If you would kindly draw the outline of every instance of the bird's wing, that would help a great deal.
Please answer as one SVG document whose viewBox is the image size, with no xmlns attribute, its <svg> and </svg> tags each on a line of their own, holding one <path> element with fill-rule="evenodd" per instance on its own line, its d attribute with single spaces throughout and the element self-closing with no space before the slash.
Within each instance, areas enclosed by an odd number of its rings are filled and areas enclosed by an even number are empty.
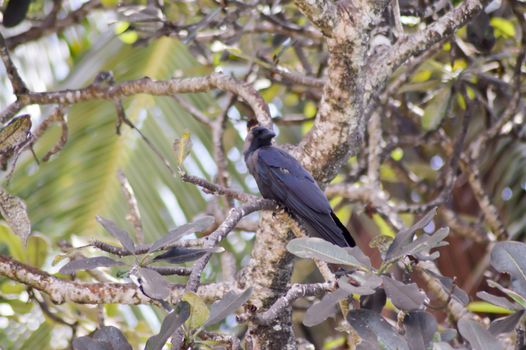
<svg viewBox="0 0 526 350">
<path fill-rule="evenodd" d="M 311 214 L 310 210 L 320 213 L 329 214 L 332 210 L 326 197 L 310 174 L 302 167 L 298 161 L 287 153 L 275 147 L 259 148 L 258 157 L 258 173 L 267 191 L 272 192 L 273 196 L 282 202 L 291 209 L 303 214 L 307 215 Z"/>
<path fill-rule="evenodd" d="M 352 238 L 345 239 L 346 229 L 342 230 L 334 220 L 332 209 L 326 197 L 310 174 L 303 168 L 297 160 L 282 150 L 272 147 L 258 149 L 257 157 L 257 180 L 260 191 L 265 197 L 277 200 L 283 204 L 315 234 L 328 241 L 339 246 L 348 246 L 347 242 L 352 242 Z"/>
</svg>

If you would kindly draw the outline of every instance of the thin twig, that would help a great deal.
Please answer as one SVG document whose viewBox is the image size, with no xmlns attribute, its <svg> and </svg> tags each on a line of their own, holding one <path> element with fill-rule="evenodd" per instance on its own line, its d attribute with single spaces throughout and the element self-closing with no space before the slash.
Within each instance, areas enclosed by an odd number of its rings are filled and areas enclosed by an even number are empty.
<svg viewBox="0 0 526 350">
<path fill-rule="evenodd" d="M 19 74 L 17 69 L 10 56 L 6 44 L 6 42 L 2 34 L 0 32 L 0 56 L 5 66 L 8 78 L 10 81 L 16 96 L 27 93 L 29 91 L 27 87 Z"/>
<path fill-rule="evenodd" d="M 144 244 L 144 236 L 141 219 L 140 213 L 135 195 L 133 189 L 123 171 L 119 169 L 117 173 L 118 178 L 121 186 L 121 189 L 126 199 L 128 206 L 128 212 L 125 218 L 132 224 L 135 229 L 136 237 L 136 241 L 140 244 Z"/>
</svg>

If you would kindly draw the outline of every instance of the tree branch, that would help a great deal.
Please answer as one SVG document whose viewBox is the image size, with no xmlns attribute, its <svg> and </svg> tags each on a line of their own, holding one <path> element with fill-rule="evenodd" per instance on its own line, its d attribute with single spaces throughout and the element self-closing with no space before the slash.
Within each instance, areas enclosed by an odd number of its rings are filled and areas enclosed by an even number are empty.
<svg viewBox="0 0 526 350">
<path fill-rule="evenodd" d="M 24 264 L 6 256 L 0 255 L 0 275 L 4 276 L 10 279 L 24 284 L 49 295 L 52 301 L 57 304 L 61 304 L 65 302 L 71 302 L 81 304 L 151 304 L 155 302 L 152 299 L 143 294 L 141 290 L 135 285 L 131 283 L 89 283 L 72 281 L 59 278 L 33 267 Z M 208 301 L 213 301 L 222 298 L 225 293 L 233 287 L 229 284 L 217 283 L 202 286 L 196 291 L 202 298 Z M 171 303 L 177 302 L 184 292 L 184 287 L 180 285 L 173 285 L 171 294 L 167 300 Z"/>
<path fill-rule="evenodd" d="M 457 7 L 450 11 L 438 20 L 429 25 L 426 29 L 407 36 L 402 37 L 390 50 L 373 59 L 369 66 L 370 69 L 368 89 L 373 92 L 383 85 L 389 76 L 402 64 L 412 56 L 416 56 L 428 49 L 436 43 L 452 35 L 454 31 L 466 24 L 472 18 L 479 13 L 490 0 L 466 0 Z"/>
<path fill-rule="evenodd" d="M 33 26 L 26 31 L 8 38 L 6 38 L 6 46 L 11 50 L 21 44 L 38 39 L 52 33 L 57 33 L 82 21 L 93 10 L 101 7 L 102 6 L 99 0 L 92 0 L 85 3 L 76 10 L 70 12 L 64 17 L 60 19 L 57 19 L 57 14 L 56 7 L 52 10 L 48 17 L 43 20 L 40 25 Z"/>
<path fill-rule="evenodd" d="M 28 89 L 20 76 L 16 67 L 11 59 L 8 49 L 6 45 L 6 42 L 2 34 L 0 34 L 0 56 L 5 66 L 7 74 L 13 88 L 14 94 L 18 96 L 18 95 L 23 94 L 28 92 Z"/>
<path fill-rule="evenodd" d="M 32 92 L 20 95 L 18 100 L 6 108 L 0 115 L 0 122 L 6 122 L 23 107 L 33 104 L 45 105 L 50 104 L 56 104 L 67 105 L 90 100 L 112 100 L 116 98 L 145 93 L 157 96 L 171 96 L 177 93 L 190 93 L 203 92 L 215 88 L 228 91 L 240 97 L 249 104 L 260 124 L 268 127 L 272 125 L 270 113 L 267 105 L 257 91 L 249 84 L 239 81 L 232 77 L 217 72 L 208 76 L 165 80 L 154 80 L 148 77 L 136 80 L 128 81 L 110 86 L 106 84 L 92 84 L 85 88 L 52 92 Z"/>
<path fill-rule="evenodd" d="M 334 282 L 323 282 L 325 283 L 305 284 L 293 284 L 285 295 L 279 298 L 269 309 L 262 313 L 257 315 L 255 319 L 255 322 L 262 325 L 268 325 L 272 323 L 272 321 L 276 319 L 283 310 L 291 306 L 291 305 L 296 299 L 307 296 L 318 296 L 322 295 L 326 292 L 332 290 L 334 287 Z"/>
<path fill-rule="evenodd" d="M 326 37 L 331 37 L 332 33 L 335 23 L 337 15 L 337 8 L 333 1 L 323 0 L 316 0 L 312 1 L 304 0 L 295 0 L 295 4 L 305 16 L 319 28 Z"/>
</svg>

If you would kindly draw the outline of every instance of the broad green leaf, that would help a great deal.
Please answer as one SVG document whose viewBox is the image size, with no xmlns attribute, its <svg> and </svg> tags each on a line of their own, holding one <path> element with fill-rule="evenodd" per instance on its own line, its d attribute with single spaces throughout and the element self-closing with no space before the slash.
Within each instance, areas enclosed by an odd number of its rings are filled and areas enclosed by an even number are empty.
<svg viewBox="0 0 526 350">
<path fill-rule="evenodd" d="M 0 222 L 0 245 L 4 245 L 7 246 L 10 255 L 17 260 L 24 262 L 26 262 L 26 251 L 19 237 L 12 232 L 11 228 L 2 222 Z"/>
<path fill-rule="evenodd" d="M 36 234 L 29 237 L 26 247 L 23 245 L 21 240 L 14 234 L 8 226 L 4 226 L 0 221 L 0 244 L 5 244 L 9 250 L 10 255 L 15 259 L 35 267 L 41 267 L 47 258 L 47 255 L 49 247 L 48 239 L 40 234 Z"/>
<path fill-rule="evenodd" d="M 150 253 L 165 247 L 169 246 L 184 236 L 192 233 L 199 232 L 203 231 L 209 227 L 215 222 L 215 218 L 211 216 L 204 216 L 197 219 L 192 222 L 178 227 L 174 229 L 169 231 L 168 234 L 155 242 L 152 245 L 148 251 Z"/>
<path fill-rule="evenodd" d="M 493 335 L 478 322 L 464 317 L 458 321 L 458 329 L 463 338 L 465 338 L 470 344 L 473 349 L 480 350 L 495 350 L 502 349 L 502 346 Z"/>
<path fill-rule="evenodd" d="M 339 287 L 345 290 L 349 293 L 361 295 L 370 295 L 375 293 L 377 287 L 379 287 L 382 283 L 382 278 L 374 274 L 362 274 L 358 272 L 354 273 L 347 277 L 341 277 L 338 281 Z M 352 279 L 354 283 L 353 284 L 349 283 L 349 279 Z"/>
<path fill-rule="evenodd" d="M 189 304 L 183 301 L 178 304 L 174 310 L 165 317 L 162 323 L 160 331 L 158 334 L 149 338 L 146 343 L 145 350 L 161 350 L 169 337 L 173 335 L 178 328 L 189 318 L 191 309 Z"/>
<path fill-rule="evenodd" d="M 121 242 L 122 245 L 128 252 L 135 253 L 135 245 L 127 232 L 121 229 L 112 221 L 99 216 L 95 217 L 99 223 L 110 233 Z"/>
<path fill-rule="evenodd" d="M 488 285 L 491 287 L 499 289 L 499 290 L 505 294 L 511 299 L 517 303 L 522 306 L 522 308 L 526 309 L 526 299 L 520 294 L 510 289 L 504 287 L 498 283 L 492 280 L 487 280 Z"/>
<path fill-rule="evenodd" d="M 209 317 L 209 311 L 206 305 L 202 299 L 196 294 L 190 291 L 186 291 L 183 295 L 181 299 L 189 304 L 191 309 L 190 311 L 190 315 L 186 323 L 189 329 L 195 329 L 201 326 L 206 322 Z"/>
<path fill-rule="evenodd" d="M 512 286 L 514 291 L 526 297 L 526 243 L 509 241 L 507 242 L 497 242 L 493 248 L 491 254 L 490 263 L 498 272 L 511 274 L 512 282 Z"/>
<path fill-rule="evenodd" d="M 422 309 L 426 300 L 426 296 L 424 292 L 417 287 L 416 283 L 406 284 L 386 276 L 382 276 L 385 292 L 395 306 L 402 311 L 407 312 Z"/>
<path fill-rule="evenodd" d="M 408 344 L 411 350 L 428 349 L 430 344 L 437 329 L 437 322 L 434 316 L 424 311 L 414 311 L 407 313 L 403 320 L 403 323 Z"/>
<path fill-rule="evenodd" d="M 345 248 L 337 246 L 327 241 L 320 238 L 310 237 L 305 237 L 303 238 L 296 238 L 290 241 L 287 245 L 287 250 L 293 254 L 302 258 L 310 259 L 315 258 L 330 263 L 351 266 L 367 271 L 369 270 L 367 266 L 365 266 L 346 250 Z"/>
<path fill-rule="evenodd" d="M 347 320 L 349 323 L 356 331 L 362 340 L 361 345 L 363 349 L 371 349 L 400 350 L 410 350 L 407 342 L 380 314 L 370 310 L 361 309 L 359 310 L 350 310 L 347 316 Z"/>
<path fill-rule="evenodd" d="M 47 258 L 48 251 L 49 247 L 49 243 L 47 238 L 38 233 L 30 236 L 27 243 L 26 252 L 27 257 L 25 261 L 32 266 L 37 267 L 42 267 Z"/>
<path fill-rule="evenodd" d="M 508 310 L 512 310 L 516 309 L 516 305 L 509 301 L 506 297 L 496 296 L 485 291 L 481 291 L 477 293 L 477 295 L 480 299 L 484 300 L 490 303 L 506 309 Z"/>
<path fill-rule="evenodd" d="M 490 325 L 489 329 L 490 333 L 496 336 L 497 334 L 512 332 L 516 327 L 519 322 L 522 318 L 524 314 L 525 310 L 520 310 L 510 315 L 493 320 Z"/>
<path fill-rule="evenodd" d="M 252 288 L 248 288 L 239 295 L 232 291 L 228 292 L 222 299 L 212 304 L 208 320 L 204 323 L 203 328 L 217 323 L 223 320 L 230 314 L 234 312 L 245 303 L 249 299 L 252 292 Z"/>
<path fill-rule="evenodd" d="M 132 350 L 131 346 L 122 332 L 117 328 L 113 326 L 104 326 L 96 330 L 91 336 L 95 340 L 99 342 L 105 342 L 110 344 L 114 350 Z"/>
<path fill-rule="evenodd" d="M 310 327 L 314 326 L 323 322 L 329 317 L 334 315 L 337 311 L 338 302 L 348 297 L 351 293 L 341 288 L 340 288 L 333 292 L 326 293 L 321 300 L 311 305 L 307 310 L 304 318 L 302 322 L 305 326 Z"/>
<path fill-rule="evenodd" d="M 59 273 L 66 274 L 70 274 L 75 272 L 79 270 L 88 270 L 95 269 L 99 267 L 110 267 L 115 266 L 124 265 L 124 263 L 114 260 L 108 257 L 102 256 L 96 257 L 84 258 L 73 260 L 69 262 L 60 269 Z"/>
<path fill-rule="evenodd" d="M 431 222 L 436 214 L 436 207 L 431 210 L 412 226 L 397 233 L 395 238 L 391 244 L 386 254 L 386 260 L 400 257 L 404 255 L 407 255 L 406 251 L 408 250 L 408 244 L 412 242 L 414 235 L 417 231 L 422 229 Z"/>
</svg>

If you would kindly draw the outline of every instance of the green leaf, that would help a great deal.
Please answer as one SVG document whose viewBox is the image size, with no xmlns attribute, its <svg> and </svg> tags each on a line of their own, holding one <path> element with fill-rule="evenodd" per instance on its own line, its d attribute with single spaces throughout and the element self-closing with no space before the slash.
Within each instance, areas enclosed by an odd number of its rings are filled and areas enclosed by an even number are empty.
<svg viewBox="0 0 526 350">
<path fill-rule="evenodd" d="M 370 270 L 361 263 L 343 247 L 340 247 L 320 238 L 310 237 L 306 237 L 302 238 L 296 238 L 290 241 L 287 245 L 287 250 L 298 257 L 310 259 L 315 258 L 329 263 L 346 265 L 355 267 L 366 271 Z"/>
<path fill-rule="evenodd" d="M 174 310 L 166 316 L 162 323 L 160 331 L 157 335 L 150 337 L 147 341 L 145 348 L 145 350 L 161 350 L 169 337 L 173 335 L 178 328 L 189 318 L 190 314 L 190 305 L 186 302 L 182 301 L 184 302 L 180 302 Z"/>
<path fill-rule="evenodd" d="M 37 233 L 32 235 L 28 240 L 26 251 L 26 255 L 27 257 L 25 261 L 32 266 L 37 267 L 42 267 L 47 258 L 48 251 L 49 247 L 49 243 L 47 238 Z"/>
<path fill-rule="evenodd" d="M 181 300 L 185 301 L 190 304 L 190 315 L 186 323 L 189 329 L 195 329 L 201 326 L 206 322 L 209 317 L 209 311 L 206 305 L 202 299 L 196 294 L 190 291 L 186 291 L 182 297 Z"/>
<path fill-rule="evenodd" d="M 11 228 L 2 222 L 0 222 L 0 244 L 5 244 L 9 250 L 10 255 L 15 259 L 26 263 L 26 253 L 22 243 L 19 237 L 12 232 Z"/>
<path fill-rule="evenodd" d="M 13 309 L 16 315 L 25 314 L 29 313 L 33 308 L 34 304 L 31 300 L 27 302 L 24 302 L 20 300 L 16 299 L 14 300 L 10 300 L 7 302 Z"/>
<path fill-rule="evenodd" d="M 119 2 L 119 0 L 101 0 L 101 4 L 105 7 L 111 7 L 116 6 Z"/>
<path fill-rule="evenodd" d="M 506 38 L 513 38 L 516 36 L 516 32 L 514 24 L 510 20 L 500 17 L 494 17 L 490 19 L 490 24 L 494 27 L 495 31 L 495 35 L 498 37 L 500 36 Z"/>
<path fill-rule="evenodd" d="M 332 292 L 326 293 L 321 300 L 311 305 L 307 310 L 304 318 L 302 322 L 306 327 L 312 327 L 321 323 L 325 321 L 329 317 L 333 316 L 336 312 L 336 306 L 340 300 L 347 298 L 351 293 L 341 288 L 340 288 Z"/>
<path fill-rule="evenodd" d="M 192 142 L 190 136 L 190 132 L 186 131 L 182 134 L 181 138 L 179 138 L 174 141 L 173 148 L 176 155 L 176 157 L 179 167 L 183 164 L 184 160 L 190 153 L 192 146 Z"/>
<path fill-rule="evenodd" d="M 522 306 L 522 308 L 526 309 L 526 300 L 524 297 L 512 290 L 504 287 L 498 283 L 492 280 L 487 280 L 488 285 L 491 287 L 499 289 L 499 290 L 505 294 L 514 301 Z"/>
<path fill-rule="evenodd" d="M 500 306 L 497 306 L 493 304 L 488 302 L 479 301 L 475 301 L 470 303 L 467 306 L 467 310 L 471 312 L 478 313 L 501 314 L 511 314 L 511 310 Z"/>
<path fill-rule="evenodd" d="M 422 70 L 416 73 L 412 76 L 411 81 L 416 83 L 428 81 L 431 77 L 433 72 L 431 70 L 427 69 L 423 70 Z"/>
<path fill-rule="evenodd" d="M 424 111 L 424 115 L 422 119 L 422 125 L 425 130 L 433 130 L 437 128 L 440 124 L 445 116 L 450 102 L 451 92 L 451 86 L 445 86 L 438 91 L 433 98 L 427 105 Z"/>
<path fill-rule="evenodd" d="M 221 321 L 240 307 L 249 299 L 252 292 L 252 288 L 248 288 L 239 295 L 232 291 L 227 293 L 222 299 L 214 303 L 211 307 L 209 318 L 203 326 L 206 327 L 217 323 Z"/>
<path fill-rule="evenodd" d="M 135 245 L 127 232 L 121 229 L 112 221 L 99 216 L 95 217 L 99 223 L 110 233 L 121 242 L 122 246 L 130 253 L 135 253 Z"/>
<path fill-rule="evenodd" d="M 32 332 L 30 336 L 21 344 L 20 343 L 18 349 L 44 349 L 48 348 L 51 337 L 53 327 L 47 322 L 44 322 L 40 324 L 39 328 Z"/>
<path fill-rule="evenodd" d="M 73 260 L 69 262 L 60 269 L 59 273 L 64 274 L 71 274 L 79 270 L 88 270 L 95 269 L 101 267 L 110 267 L 115 266 L 124 265 L 122 262 L 116 261 L 108 257 L 102 256 L 96 257 L 84 258 Z"/>
<path fill-rule="evenodd" d="M 153 252 L 162 248 L 169 246 L 184 236 L 192 233 L 199 232 L 203 231 L 209 227 L 215 222 L 215 218 L 211 216 L 204 216 L 198 218 L 191 223 L 185 224 L 174 229 L 169 231 L 167 235 L 164 236 L 160 239 L 153 243 L 148 252 L 149 253 Z"/>
<path fill-rule="evenodd" d="M 501 345 L 493 335 L 478 322 L 468 318 L 464 317 L 458 321 L 458 329 L 463 338 L 465 338 L 470 344 L 473 349 L 500 349 L 503 347 Z"/>
<path fill-rule="evenodd" d="M 304 106 L 304 109 L 303 113 L 306 118 L 310 118 L 315 117 L 315 116 L 317 112 L 317 107 L 312 101 L 308 101 Z"/>
<path fill-rule="evenodd" d="M 513 290 L 523 296 L 526 296 L 526 243 L 509 241 L 507 242 L 497 242 L 492 249 L 490 263 L 496 270 L 502 273 L 508 273 L 511 277 Z"/>
</svg>

